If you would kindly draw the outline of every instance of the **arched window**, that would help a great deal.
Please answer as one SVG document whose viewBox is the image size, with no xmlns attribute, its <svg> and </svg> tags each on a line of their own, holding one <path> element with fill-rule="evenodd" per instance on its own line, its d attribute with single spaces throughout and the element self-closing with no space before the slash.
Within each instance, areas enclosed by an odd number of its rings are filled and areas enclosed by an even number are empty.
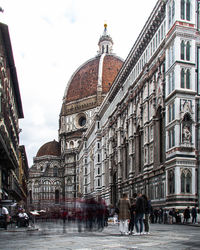
<svg viewBox="0 0 200 250">
<path fill-rule="evenodd" d="M 172 92 L 175 88 L 175 74 L 173 69 L 172 74 Z"/>
<path fill-rule="evenodd" d="M 168 172 L 168 192 L 169 194 L 173 194 L 175 190 L 175 180 L 174 173 L 172 170 Z"/>
<path fill-rule="evenodd" d="M 190 61 L 190 42 L 188 41 L 186 45 L 186 60 Z"/>
<path fill-rule="evenodd" d="M 108 53 L 109 52 L 108 47 L 108 45 L 106 45 L 106 53 Z"/>
<path fill-rule="evenodd" d="M 168 79 L 168 92 L 170 95 L 171 91 L 171 74 L 169 74 Z"/>
<path fill-rule="evenodd" d="M 104 46 L 102 46 L 102 53 L 104 53 Z"/>
<path fill-rule="evenodd" d="M 169 28 L 171 25 L 171 6 L 169 6 L 168 14 L 169 22 Z"/>
<path fill-rule="evenodd" d="M 40 190 L 39 183 L 37 180 L 34 184 L 34 200 L 39 200 L 39 190 L 40 192 L 39 188 Z"/>
<path fill-rule="evenodd" d="M 51 184 L 50 181 L 47 180 L 43 182 L 43 190 L 44 194 L 43 192 L 43 198 L 46 199 L 50 199 Z"/>
<path fill-rule="evenodd" d="M 181 69 L 181 88 L 184 88 L 185 86 L 185 73 L 184 69 Z"/>
<path fill-rule="evenodd" d="M 56 189 L 55 192 L 55 204 L 59 204 L 59 199 L 60 193 L 59 195 L 59 190 Z"/>
<path fill-rule="evenodd" d="M 188 170 L 184 170 L 181 175 L 181 193 L 191 193 L 191 181 L 192 183 L 191 172 Z"/>
<path fill-rule="evenodd" d="M 183 172 L 181 175 L 181 192 L 184 193 L 185 191 L 185 175 Z"/>
<path fill-rule="evenodd" d="M 186 5 L 186 20 L 190 21 L 190 15 L 191 17 L 190 12 L 190 0 L 187 0 Z"/>
<path fill-rule="evenodd" d="M 172 7 L 172 22 L 174 22 L 175 12 L 175 1 L 173 0 Z"/>
<path fill-rule="evenodd" d="M 53 169 L 53 176 L 56 177 L 58 176 L 58 168 L 55 166 Z"/>
<path fill-rule="evenodd" d="M 186 74 L 186 88 L 189 89 L 190 89 L 190 71 L 191 70 L 187 69 Z"/>
<path fill-rule="evenodd" d="M 185 19 L 185 0 L 181 0 L 181 19 Z"/>
<path fill-rule="evenodd" d="M 188 171 L 186 178 L 186 193 L 191 193 L 191 175 Z"/>
<path fill-rule="evenodd" d="M 32 203 L 32 190 L 30 190 L 29 193 L 29 201 L 31 205 Z"/>
<path fill-rule="evenodd" d="M 100 154 L 98 154 L 98 159 L 97 160 L 99 164 L 100 161 Z"/>
<path fill-rule="evenodd" d="M 181 43 L 181 60 L 184 60 L 185 58 L 185 44 L 183 40 Z"/>
</svg>

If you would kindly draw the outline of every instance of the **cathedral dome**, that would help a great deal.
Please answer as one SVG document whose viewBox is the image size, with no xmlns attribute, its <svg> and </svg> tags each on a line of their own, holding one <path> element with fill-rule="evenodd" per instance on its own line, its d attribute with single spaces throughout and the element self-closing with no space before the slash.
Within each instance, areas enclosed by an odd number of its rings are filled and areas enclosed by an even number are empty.
<svg viewBox="0 0 200 250">
<path fill-rule="evenodd" d="M 104 96 L 109 90 L 111 86 L 123 63 L 123 60 L 112 53 L 112 48 L 113 42 L 111 37 L 107 33 L 107 26 L 105 23 L 104 28 L 105 28 L 103 34 L 100 38 L 98 43 L 99 47 L 98 55 L 96 57 L 89 60 L 79 67 L 72 76 L 68 83 L 64 96 L 63 101 L 66 104 L 82 100 L 88 97 L 95 96 L 97 95 L 97 92 Z"/>
<path fill-rule="evenodd" d="M 47 155 L 58 156 L 62 155 L 61 154 L 60 149 L 60 144 L 56 141 L 55 140 L 53 141 L 46 143 L 42 146 L 40 148 L 37 153 L 36 157 L 39 157 Z"/>
<path fill-rule="evenodd" d="M 98 85 L 101 89 L 102 94 L 106 94 L 109 90 L 113 82 L 123 63 L 121 59 L 113 55 L 105 54 L 96 57 L 88 61 L 81 66 L 75 73 L 70 80 L 68 87 L 65 93 L 64 98 L 65 103 L 73 102 L 78 100 L 78 101 L 87 97 L 96 95 L 97 93 Z"/>
</svg>

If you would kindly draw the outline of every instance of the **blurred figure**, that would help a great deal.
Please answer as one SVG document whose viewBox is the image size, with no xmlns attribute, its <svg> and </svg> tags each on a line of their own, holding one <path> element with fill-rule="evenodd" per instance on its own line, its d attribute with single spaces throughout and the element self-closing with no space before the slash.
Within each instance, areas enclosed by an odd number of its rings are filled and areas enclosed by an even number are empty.
<svg viewBox="0 0 200 250">
<path fill-rule="evenodd" d="M 63 224 L 67 223 L 66 222 L 67 216 L 67 211 L 64 207 L 62 214 Z"/>
<path fill-rule="evenodd" d="M 82 199 L 82 195 L 80 194 L 78 194 L 78 197 L 76 201 L 76 220 L 78 228 L 78 232 L 81 232 L 82 230 L 84 215 L 84 200 Z"/>
<path fill-rule="evenodd" d="M 111 203 L 109 206 L 109 216 L 112 217 L 113 217 L 115 213 L 115 209 L 113 205 Z"/>
<path fill-rule="evenodd" d="M 130 202 L 126 193 L 124 193 L 122 197 L 119 201 L 118 205 L 119 211 L 119 216 L 118 218 L 120 222 L 119 229 L 119 230 L 121 233 L 122 234 L 128 235 L 128 221 L 130 218 Z"/>
<path fill-rule="evenodd" d="M 107 227 L 108 225 L 109 211 L 108 207 L 106 206 L 105 207 L 104 223 L 104 226 Z"/>
<path fill-rule="evenodd" d="M 159 212 L 157 208 L 155 208 L 153 212 L 154 214 L 154 223 L 157 223 L 158 222 L 158 218 Z"/>
<path fill-rule="evenodd" d="M 104 200 L 99 196 L 98 198 L 97 207 L 96 213 L 97 219 L 97 226 L 98 230 L 102 231 L 104 227 L 105 214 L 106 210 L 106 205 Z"/>
<path fill-rule="evenodd" d="M 163 223 L 163 210 L 161 206 L 158 212 L 158 220 L 159 224 Z"/>
<path fill-rule="evenodd" d="M 92 197 L 88 197 L 90 198 L 86 199 L 85 206 L 86 204 L 85 212 L 86 210 L 85 220 L 86 218 L 86 229 L 90 231 L 94 230 L 93 229 L 94 224 L 95 220 L 96 209 L 97 205 L 96 207 L 96 202 L 94 198 Z"/>
<path fill-rule="evenodd" d="M 151 200 L 149 199 L 148 198 L 144 193 L 142 196 L 144 200 L 144 234 L 150 234 L 149 225 L 149 214 L 150 214 L 152 209 L 151 204 Z"/>
</svg>

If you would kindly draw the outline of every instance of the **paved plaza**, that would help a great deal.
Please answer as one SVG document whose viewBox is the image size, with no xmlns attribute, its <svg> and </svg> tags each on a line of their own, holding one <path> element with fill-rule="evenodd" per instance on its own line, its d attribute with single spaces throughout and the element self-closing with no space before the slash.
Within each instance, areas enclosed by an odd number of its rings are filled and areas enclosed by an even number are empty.
<svg viewBox="0 0 200 250">
<path fill-rule="evenodd" d="M 83 231 L 79 234 L 75 223 L 74 224 L 63 226 L 62 221 L 57 222 L 49 222 L 37 223 L 38 230 L 29 229 L 29 230 L 21 228 L 15 229 L 15 227 L 7 229 L 9 231 L 0 230 L 0 249 L 8 250 L 11 249 L 19 250 L 40 249 L 44 250 L 49 249 L 62 249 L 69 250 L 73 249 L 80 250 L 111 250 L 113 249 L 118 250 L 151 249 L 172 249 L 176 250 L 191 249 L 200 249 L 200 227 L 197 225 L 177 225 L 151 224 L 151 235 L 131 236 L 120 236 L 117 225 L 111 224 L 101 232 L 96 231 L 92 232 Z"/>
</svg>

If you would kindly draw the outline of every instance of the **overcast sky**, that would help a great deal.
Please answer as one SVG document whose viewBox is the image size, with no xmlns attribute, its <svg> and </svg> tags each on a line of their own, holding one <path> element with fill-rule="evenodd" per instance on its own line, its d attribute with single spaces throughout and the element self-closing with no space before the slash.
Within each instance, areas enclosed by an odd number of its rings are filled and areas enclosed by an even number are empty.
<svg viewBox="0 0 200 250">
<path fill-rule="evenodd" d="M 23 130 L 20 134 L 20 144 L 25 146 L 30 168 L 33 163 L 33 159 L 41 146 L 47 142 L 54 140 L 58 140 L 58 124 L 63 95 L 69 79 L 76 69 L 87 60 L 96 56 L 98 48 L 98 41 L 104 30 L 104 23 L 106 22 L 108 26 L 108 32 L 114 41 L 113 52 L 125 60 L 129 52 L 155 5 L 158 0 L 145 0 L 141 1 L 133 0 L 31 0 L 0 0 L 0 6 L 4 9 L 4 13 L 0 13 L 0 22 L 6 23 L 9 27 L 9 30 L 18 78 L 24 114 L 24 119 L 20 119 L 20 128 Z"/>
</svg>

